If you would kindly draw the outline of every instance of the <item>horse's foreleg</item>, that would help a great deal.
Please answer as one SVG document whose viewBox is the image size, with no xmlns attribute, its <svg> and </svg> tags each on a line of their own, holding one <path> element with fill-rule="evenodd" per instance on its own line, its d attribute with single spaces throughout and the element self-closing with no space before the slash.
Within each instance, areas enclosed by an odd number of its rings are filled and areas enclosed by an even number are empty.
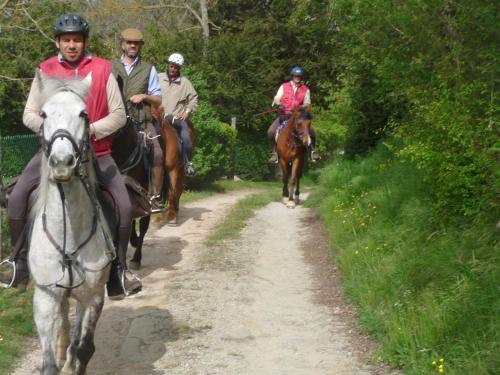
<svg viewBox="0 0 500 375">
<path fill-rule="evenodd" d="M 104 288 L 101 288 L 98 294 L 94 296 L 82 310 L 83 315 L 81 318 L 81 328 L 79 334 L 79 343 L 76 349 L 75 374 L 78 375 L 84 375 L 88 364 L 95 351 L 94 338 L 95 331 L 98 320 L 101 314 L 104 303 Z"/>
<path fill-rule="evenodd" d="M 286 205 L 288 200 L 289 194 L 288 184 L 289 176 L 289 168 L 287 163 L 284 158 L 280 158 L 279 161 L 280 166 L 282 173 L 282 181 L 283 185 L 282 192 L 282 202 Z"/>
<path fill-rule="evenodd" d="M 69 310 L 69 303 L 68 299 L 64 298 L 61 302 L 61 314 L 62 322 L 57 343 L 56 350 L 56 358 L 58 366 L 62 366 L 66 360 L 66 352 L 69 346 L 70 342 L 70 333 Z"/>
<path fill-rule="evenodd" d="M 301 203 L 300 202 L 300 197 L 299 199 L 300 191 L 299 187 L 300 185 L 300 180 L 302 176 L 303 160 L 304 159 L 298 158 L 297 159 L 294 163 L 292 173 L 292 179 L 295 186 L 294 202 L 297 204 Z"/>
<path fill-rule="evenodd" d="M 75 319 L 72 337 L 71 338 L 71 343 L 67 349 L 66 354 L 66 360 L 64 366 L 61 370 L 61 375 L 73 375 L 75 369 L 77 358 L 77 349 L 80 342 L 80 335 L 82 323 L 83 311 L 81 303 L 77 301 L 76 306 Z"/>
<path fill-rule="evenodd" d="M 289 199 L 287 203 L 287 207 L 294 208 L 297 203 L 298 205 L 299 197 L 299 181 L 301 173 L 301 162 L 299 158 L 295 158 L 291 166 L 291 176 L 289 180 L 289 188 L 290 194 Z"/>
<path fill-rule="evenodd" d="M 60 316 L 60 301 L 57 294 L 48 292 L 47 290 L 36 287 L 35 290 L 33 304 L 33 312 L 35 322 L 39 336 L 42 352 L 43 362 L 41 375 L 53 375 L 58 373 L 58 367 L 56 361 L 55 350 L 56 344 L 55 339 L 59 336 L 58 331 L 62 324 Z"/>
<path fill-rule="evenodd" d="M 168 198 L 167 221 L 167 225 L 177 225 L 177 220 L 176 215 L 177 213 L 176 208 L 177 202 L 176 204 L 176 199 L 177 191 L 176 193 L 178 182 L 178 170 L 174 168 L 175 169 L 169 170 L 169 187 Z"/>
<path fill-rule="evenodd" d="M 139 235 L 137 239 L 137 245 L 133 256 L 129 263 L 129 267 L 135 270 L 139 270 L 141 266 L 142 256 L 142 248 L 145 236 L 149 227 L 151 216 L 147 216 L 139 219 Z"/>
</svg>

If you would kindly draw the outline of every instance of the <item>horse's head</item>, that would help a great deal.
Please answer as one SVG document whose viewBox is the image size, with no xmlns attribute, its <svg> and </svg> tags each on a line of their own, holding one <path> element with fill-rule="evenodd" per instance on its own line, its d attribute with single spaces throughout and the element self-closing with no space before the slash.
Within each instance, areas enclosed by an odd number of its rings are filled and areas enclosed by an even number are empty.
<svg viewBox="0 0 500 375">
<path fill-rule="evenodd" d="M 291 117 L 289 123 L 291 119 L 293 126 L 293 130 L 294 136 L 298 138 L 304 146 L 311 146 L 310 128 L 311 130 L 312 117 L 310 113 L 307 108 L 294 109 Z"/>
<path fill-rule="evenodd" d="M 41 129 L 42 148 L 47 158 L 49 173 L 49 177 L 57 182 L 66 182 L 70 180 L 88 149 L 88 120 L 86 109 L 85 98 L 91 85 L 91 73 L 83 80 L 62 80 L 54 78 L 39 77 L 43 101 L 41 113 L 44 120 Z"/>
</svg>

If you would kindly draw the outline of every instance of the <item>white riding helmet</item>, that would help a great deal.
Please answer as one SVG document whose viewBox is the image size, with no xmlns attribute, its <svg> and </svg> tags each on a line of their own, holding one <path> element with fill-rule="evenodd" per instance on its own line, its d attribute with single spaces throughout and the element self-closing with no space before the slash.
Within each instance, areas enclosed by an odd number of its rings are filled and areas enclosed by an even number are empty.
<svg viewBox="0 0 500 375">
<path fill-rule="evenodd" d="M 182 55 L 178 53 L 173 53 L 168 57 L 167 62 L 170 63 L 177 65 L 181 67 L 184 65 L 184 59 Z"/>
</svg>

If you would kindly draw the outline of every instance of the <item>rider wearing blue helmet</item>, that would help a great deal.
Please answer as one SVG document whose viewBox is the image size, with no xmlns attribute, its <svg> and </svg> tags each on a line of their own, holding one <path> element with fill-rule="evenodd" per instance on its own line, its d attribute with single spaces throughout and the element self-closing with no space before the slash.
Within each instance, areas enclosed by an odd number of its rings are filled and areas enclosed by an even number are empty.
<svg viewBox="0 0 500 375">
<path fill-rule="evenodd" d="M 270 163 L 277 163 L 278 159 L 275 147 L 275 143 L 276 131 L 280 123 L 287 119 L 294 109 L 311 105 L 310 94 L 309 88 L 304 84 L 303 79 L 304 72 L 302 68 L 296 65 L 290 72 L 292 79 L 282 84 L 274 98 L 272 105 L 278 105 L 278 118 L 272 123 L 267 132 L 269 141 L 272 148 L 272 154 L 269 160 Z M 316 140 L 316 136 L 313 127 L 310 131 L 312 145 L 311 146 L 311 158 L 313 162 L 320 160 L 320 156 L 314 149 Z"/>
</svg>

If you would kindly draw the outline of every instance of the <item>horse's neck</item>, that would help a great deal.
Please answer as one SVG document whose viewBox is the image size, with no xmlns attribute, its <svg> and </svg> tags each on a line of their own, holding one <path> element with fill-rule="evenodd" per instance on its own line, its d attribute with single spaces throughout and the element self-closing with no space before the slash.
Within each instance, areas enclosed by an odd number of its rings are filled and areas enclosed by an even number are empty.
<svg viewBox="0 0 500 375">
<path fill-rule="evenodd" d="M 48 182 L 43 206 L 38 207 L 45 215 L 47 226 L 54 237 L 63 237 L 64 221 L 66 219 L 66 234 L 69 241 L 73 240 L 78 242 L 88 235 L 89 230 L 92 226 L 94 217 L 93 205 L 82 182 L 78 178 L 74 178 L 69 182 L 61 185 L 64 192 L 65 218 L 63 216 L 63 200 L 58 187 L 56 183 Z"/>
<path fill-rule="evenodd" d="M 125 128 L 115 136 L 113 146 L 113 157 L 119 167 L 123 165 L 128 159 L 130 155 L 137 146 L 138 142 L 137 134 L 135 130 L 131 124 L 127 124 Z"/>
</svg>

